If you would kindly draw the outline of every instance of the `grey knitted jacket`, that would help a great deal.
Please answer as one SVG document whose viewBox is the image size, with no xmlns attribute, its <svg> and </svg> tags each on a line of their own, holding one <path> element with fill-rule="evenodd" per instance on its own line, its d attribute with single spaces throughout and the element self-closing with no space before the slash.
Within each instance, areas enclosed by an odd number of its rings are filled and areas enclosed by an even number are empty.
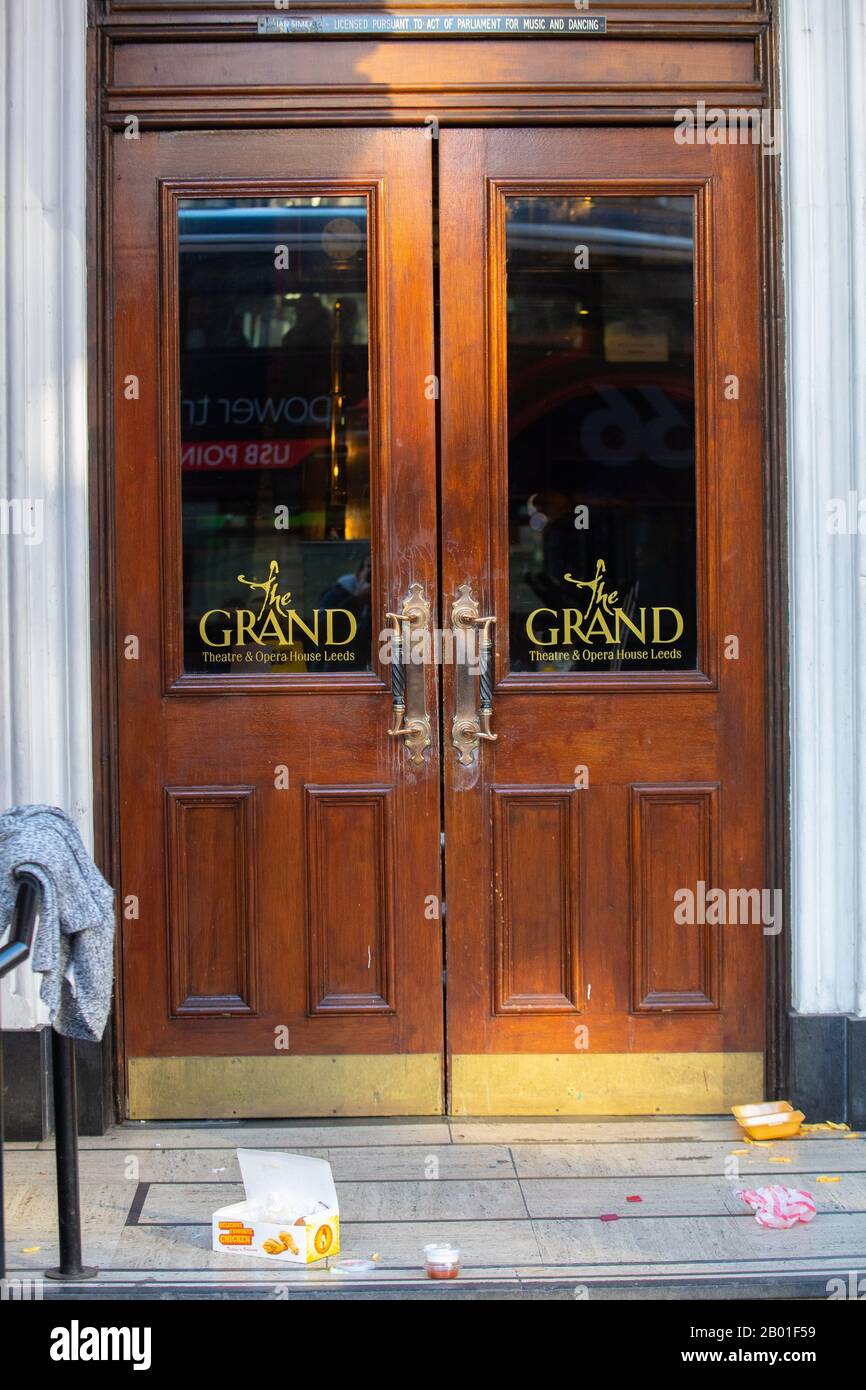
<svg viewBox="0 0 866 1390">
<path fill-rule="evenodd" d="M 61 1033 L 74 1038 L 98 1040 L 102 1037 L 110 1007 L 113 977 L 115 915 L 113 891 L 92 862 L 71 819 L 59 809 L 41 805 L 17 806 L 0 815 L 0 928 L 4 933 L 9 925 L 17 891 L 15 873 L 24 869 L 40 882 L 44 895 L 32 958 L 33 970 L 42 974 L 41 997 L 49 1009 L 52 1025 Z"/>
</svg>

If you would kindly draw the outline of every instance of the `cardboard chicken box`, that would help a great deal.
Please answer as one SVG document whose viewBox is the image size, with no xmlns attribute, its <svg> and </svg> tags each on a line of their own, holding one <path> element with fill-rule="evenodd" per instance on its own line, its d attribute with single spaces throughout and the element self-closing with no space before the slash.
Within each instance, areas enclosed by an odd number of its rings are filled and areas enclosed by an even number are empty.
<svg viewBox="0 0 866 1390">
<path fill-rule="evenodd" d="M 255 1256 L 276 1261 L 305 1264 L 339 1253 L 339 1208 L 330 1164 L 324 1160 L 276 1151 L 239 1149 L 238 1156 L 245 1192 L 244 1201 L 219 1209 L 212 1216 L 212 1244 L 215 1251 L 244 1251 Z"/>
</svg>

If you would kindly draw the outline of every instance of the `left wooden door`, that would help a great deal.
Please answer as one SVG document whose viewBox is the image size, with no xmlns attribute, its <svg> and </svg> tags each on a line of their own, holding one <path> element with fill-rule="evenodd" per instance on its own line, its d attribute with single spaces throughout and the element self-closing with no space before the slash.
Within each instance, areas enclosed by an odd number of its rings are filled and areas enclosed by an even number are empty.
<svg viewBox="0 0 866 1390">
<path fill-rule="evenodd" d="M 430 145 L 422 130 L 148 133 L 114 140 L 112 184 L 113 405 L 121 866 L 123 903 L 122 996 L 128 1112 L 131 1117 L 437 1113 L 443 1105 L 437 696 L 434 663 L 415 669 L 413 695 L 432 721 L 418 742 L 388 735 L 394 715 L 388 654 L 379 642 L 387 611 L 435 624 L 435 418 L 427 383 L 434 371 Z"/>
</svg>

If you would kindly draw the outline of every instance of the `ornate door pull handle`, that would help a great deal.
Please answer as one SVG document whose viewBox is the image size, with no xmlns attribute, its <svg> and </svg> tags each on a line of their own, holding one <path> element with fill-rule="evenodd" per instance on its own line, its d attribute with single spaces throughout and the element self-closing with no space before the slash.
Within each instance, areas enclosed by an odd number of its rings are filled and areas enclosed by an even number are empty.
<svg viewBox="0 0 866 1390">
<path fill-rule="evenodd" d="M 479 650 L 478 654 L 480 709 L 476 712 L 473 685 L 473 671 L 465 650 L 457 655 L 456 668 L 456 710 L 452 724 L 452 743 L 460 763 L 469 766 L 477 760 L 480 740 L 497 741 L 498 735 L 491 730 L 493 711 L 493 687 L 494 645 L 491 631 L 496 622 L 495 616 L 480 616 L 478 604 L 472 595 L 471 587 L 468 583 L 461 586 L 452 605 L 452 626 L 457 635 L 478 631 Z"/>
<path fill-rule="evenodd" d="M 388 731 L 389 736 L 403 739 L 408 758 L 415 764 L 423 764 L 425 752 L 432 742 L 431 724 L 425 705 L 425 684 L 426 664 L 424 658 L 418 661 L 412 635 L 426 630 L 430 620 L 430 606 L 419 583 L 412 583 L 404 600 L 401 613 L 387 612 L 385 617 L 393 623 L 391 673 L 393 725 Z"/>
</svg>

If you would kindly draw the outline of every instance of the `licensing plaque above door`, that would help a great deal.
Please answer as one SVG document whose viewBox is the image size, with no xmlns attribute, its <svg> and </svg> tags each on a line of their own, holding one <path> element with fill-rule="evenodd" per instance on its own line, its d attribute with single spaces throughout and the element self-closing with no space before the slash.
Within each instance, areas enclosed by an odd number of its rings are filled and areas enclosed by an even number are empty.
<svg viewBox="0 0 866 1390">
<path fill-rule="evenodd" d="M 410 15 L 374 13 L 328 14 L 307 14 L 295 16 L 265 16 L 258 19 L 258 34 L 306 37 L 340 36 L 345 37 L 411 37 L 482 38 L 513 37 L 579 38 L 606 34 L 607 16 L 580 14 L 571 15 L 534 13 L 482 14 L 467 9 L 464 13 L 445 12 Z"/>
</svg>

